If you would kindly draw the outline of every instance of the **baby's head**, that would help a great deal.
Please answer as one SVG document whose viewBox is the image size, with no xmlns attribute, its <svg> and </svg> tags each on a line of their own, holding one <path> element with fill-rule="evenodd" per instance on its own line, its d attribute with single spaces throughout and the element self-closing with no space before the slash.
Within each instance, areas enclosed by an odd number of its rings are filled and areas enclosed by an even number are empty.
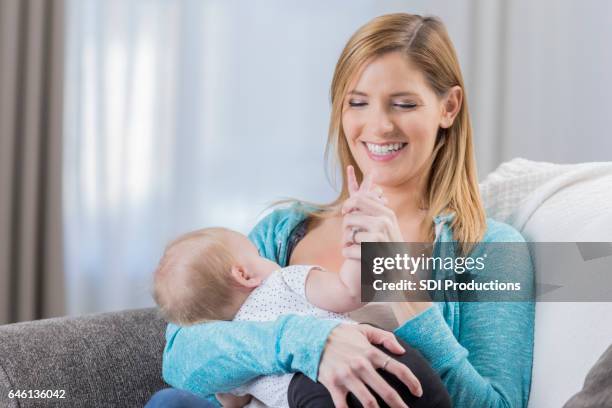
<svg viewBox="0 0 612 408">
<path fill-rule="evenodd" d="M 259 285 L 278 265 L 260 256 L 256 248 L 247 237 L 237 232 L 223 228 L 206 228 L 182 235 L 168 245 L 154 275 L 154 298 L 166 320 L 182 325 L 187 325 L 210 320 L 231 320 L 251 291 Z"/>
</svg>

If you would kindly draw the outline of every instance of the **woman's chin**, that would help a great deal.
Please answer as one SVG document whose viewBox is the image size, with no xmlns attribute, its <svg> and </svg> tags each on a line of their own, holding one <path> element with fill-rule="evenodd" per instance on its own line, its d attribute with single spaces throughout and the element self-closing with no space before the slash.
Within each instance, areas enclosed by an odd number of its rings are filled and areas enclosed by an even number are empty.
<svg viewBox="0 0 612 408">
<path fill-rule="evenodd" d="M 401 172 L 398 170 L 394 171 L 390 169 L 371 168 L 377 173 L 373 181 L 374 184 L 384 189 L 389 188 L 394 189 L 400 187 L 409 183 L 415 178 L 416 172 Z"/>
<path fill-rule="evenodd" d="M 359 167 L 363 171 L 364 175 L 373 172 L 375 173 L 373 183 L 381 187 L 387 187 L 394 188 L 400 186 L 413 178 L 417 174 L 418 170 L 413 168 L 406 168 L 405 162 L 401 163 L 397 161 L 382 162 L 371 160 L 367 157 L 357 162 Z M 358 163 L 364 163 L 361 165 Z"/>
<path fill-rule="evenodd" d="M 385 187 L 390 188 L 396 188 L 402 184 L 402 180 L 398 178 L 396 174 L 395 175 L 379 174 L 377 171 L 377 176 L 373 180 L 373 184 L 374 184 L 384 189 Z"/>
</svg>

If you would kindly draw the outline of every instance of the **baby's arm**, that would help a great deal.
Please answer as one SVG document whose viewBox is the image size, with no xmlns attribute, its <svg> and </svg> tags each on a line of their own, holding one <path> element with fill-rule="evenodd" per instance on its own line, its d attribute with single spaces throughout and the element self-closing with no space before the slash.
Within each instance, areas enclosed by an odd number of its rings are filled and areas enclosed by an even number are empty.
<svg viewBox="0 0 612 408">
<path fill-rule="evenodd" d="M 337 313 L 344 313 L 352 311 L 361 307 L 361 259 L 346 258 L 339 273 L 331 272 L 318 269 L 313 269 L 308 276 L 306 283 L 306 297 L 311 303 L 320 308 Z M 373 185 L 374 172 L 370 172 L 365 178 L 360 187 L 357 181 L 353 166 L 348 165 L 346 170 L 350 196 L 362 195 L 370 197 L 386 205 L 386 200 L 382 195 L 382 189 Z M 348 207 L 347 212 L 354 211 Z M 343 216 L 345 210 L 343 205 Z M 355 238 L 353 233 L 353 243 Z"/>
<path fill-rule="evenodd" d="M 352 311 L 361 307 L 361 265 L 360 261 L 352 259 L 346 259 L 343 264 L 339 273 L 324 270 L 316 268 L 312 269 L 308 275 L 306 282 L 306 296 L 308 301 L 319 308 L 338 313 L 346 313 Z"/>
</svg>

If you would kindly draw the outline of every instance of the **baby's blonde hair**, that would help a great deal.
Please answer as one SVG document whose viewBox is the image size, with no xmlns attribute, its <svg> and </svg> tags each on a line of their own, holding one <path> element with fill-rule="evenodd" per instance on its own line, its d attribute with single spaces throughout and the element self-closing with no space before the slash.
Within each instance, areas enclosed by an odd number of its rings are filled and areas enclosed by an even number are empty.
<svg viewBox="0 0 612 408">
<path fill-rule="evenodd" d="M 224 238 L 233 231 L 223 228 L 206 228 L 184 234 L 169 243 L 154 273 L 154 287 L 153 296 L 163 317 L 170 322 L 184 326 L 211 320 L 229 320 L 233 318 L 228 310 L 233 297 L 230 275 L 231 268 L 235 263 L 235 259 L 230 251 Z"/>
</svg>

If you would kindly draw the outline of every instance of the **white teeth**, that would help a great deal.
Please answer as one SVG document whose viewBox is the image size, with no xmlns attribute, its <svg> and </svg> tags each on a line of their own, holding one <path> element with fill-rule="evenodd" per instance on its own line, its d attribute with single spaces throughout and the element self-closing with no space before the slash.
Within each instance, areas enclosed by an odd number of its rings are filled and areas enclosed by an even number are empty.
<svg viewBox="0 0 612 408">
<path fill-rule="evenodd" d="M 382 155 L 389 154 L 393 152 L 397 151 L 401 149 L 405 146 L 405 143 L 397 143 L 381 145 L 377 144 L 367 143 L 366 141 L 366 145 L 369 151 L 375 154 Z"/>
</svg>

